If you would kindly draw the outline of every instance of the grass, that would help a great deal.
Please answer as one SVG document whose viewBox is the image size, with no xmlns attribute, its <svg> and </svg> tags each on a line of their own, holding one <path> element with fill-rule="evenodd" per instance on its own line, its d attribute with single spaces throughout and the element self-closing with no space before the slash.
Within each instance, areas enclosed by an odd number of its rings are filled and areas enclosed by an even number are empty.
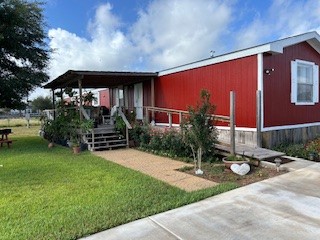
<svg viewBox="0 0 320 240">
<path fill-rule="evenodd" d="M 23 128 L 13 128 L 14 134 L 10 135 L 14 141 L 11 149 L 4 147 L 0 148 L 0 199 L 0 239 L 75 239 L 157 213 L 171 209 L 209 197 L 235 188 L 235 184 L 222 184 L 216 187 L 189 193 L 137 172 L 107 161 L 93 155 L 89 152 L 84 152 L 79 155 L 73 155 L 70 149 L 62 147 L 56 147 L 49 149 L 46 141 L 36 136 L 39 127 L 33 127 L 29 129 Z"/>
<path fill-rule="evenodd" d="M 10 127 L 14 127 L 27 126 L 27 120 L 24 118 L 16 118 L 12 119 L 0 119 L 0 128 Z M 40 125 L 40 121 L 39 118 L 31 118 L 29 123 L 31 127 L 32 126 L 38 126 Z"/>
</svg>

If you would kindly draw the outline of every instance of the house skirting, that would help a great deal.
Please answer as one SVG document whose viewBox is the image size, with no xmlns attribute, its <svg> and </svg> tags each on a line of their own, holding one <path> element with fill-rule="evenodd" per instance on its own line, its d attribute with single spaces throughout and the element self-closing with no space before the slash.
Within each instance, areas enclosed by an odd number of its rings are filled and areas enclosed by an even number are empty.
<svg viewBox="0 0 320 240">
<path fill-rule="evenodd" d="M 274 147 L 281 144 L 290 143 L 305 143 L 309 140 L 313 139 L 319 136 L 320 136 L 320 126 L 306 126 L 308 127 L 303 127 L 287 129 L 274 130 L 270 131 L 262 132 L 262 143 L 263 147 L 270 148 Z"/>
<path fill-rule="evenodd" d="M 257 133 L 255 128 L 236 128 L 235 131 L 235 141 L 236 145 L 238 143 L 244 144 L 255 147 L 256 145 L 257 147 Z M 218 137 L 218 141 L 225 143 L 230 143 L 230 128 L 228 127 L 217 127 L 218 133 L 219 133 Z"/>
<path fill-rule="evenodd" d="M 320 136 L 320 125 L 318 126 L 311 126 L 295 128 L 275 130 L 266 131 L 261 133 L 262 143 L 262 147 L 267 148 L 272 148 L 281 144 L 290 143 L 304 143 L 310 140 Z M 236 127 L 235 132 L 235 144 L 245 144 L 249 146 L 257 147 L 257 132 L 255 128 L 246 128 Z M 218 136 L 218 141 L 225 143 L 230 144 L 230 127 L 221 127 L 217 126 Z M 157 124 L 157 126 L 168 126 L 168 124 Z M 179 127 L 179 125 L 175 124 L 174 127 Z"/>
</svg>

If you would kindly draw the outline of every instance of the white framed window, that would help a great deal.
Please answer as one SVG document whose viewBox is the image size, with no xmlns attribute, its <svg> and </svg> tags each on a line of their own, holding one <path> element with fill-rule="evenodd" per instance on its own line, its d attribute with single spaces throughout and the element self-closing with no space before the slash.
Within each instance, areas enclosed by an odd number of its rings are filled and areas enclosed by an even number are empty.
<svg viewBox="0 0 320 240">
<path fill-rule="evenodd" d="M 291 102 L 297 105 L 313 105 L 319 101 L 319 67 L 315 63 L 301 60 L 291 61 Z"/>
</svg>

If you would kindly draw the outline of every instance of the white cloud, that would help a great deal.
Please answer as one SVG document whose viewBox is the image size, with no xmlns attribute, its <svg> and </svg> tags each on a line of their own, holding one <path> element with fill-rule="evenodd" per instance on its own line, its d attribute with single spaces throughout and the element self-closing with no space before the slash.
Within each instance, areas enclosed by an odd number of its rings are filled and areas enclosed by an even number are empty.
<svg viewBox="0 0 320 240">
<path fill-rule="evenodd" d="M 313 30 L 320 32 L 320 1 L 311 0 L 307 1 L 293 0 L 274 0 L 271 5 L 262 12 L 255 8 L 246 9 L 245 4 L 241 1 L 232 0 L 228 1 L 216 0 L 152 0 L 145 9 L 140 9 L 137 20 L 131 26 L 123 25 L 121 19 L 114 14 L 112 7 L 108 2 L 97 7 L 94 15 L 87 25 L 88 38 L 80 37 L 63 29 L 53 29 L 49 30 L 50 46 L 54 51 L 50 64 L 49 74 L 52 79 L 70 69 L 81 70 L 90 70 L 119 71 L 123 70 L 134 71 L 156 71 L 209 57 L 211 49 L 217 54 L 232 50 L 251 46 L 278 38 Z"/>
<path fill-rule="evenodd" d="M 104 4 L 97 8 L 95 16 L 88 24 L 88 31 L 90 35 L 90 39 L 81 38 L 75 34 L 59 28 L 49 30 L 50 46 L 54 51 L 51 58 L 49 73 L 50 77 L 54 78 L 70 69 L 79 70 L 125 70 L 129 66 L 133 59 L 134 54 L 133 53 L 134 50 L 125 35 L 117 28 L 120 26 L 120 22 L 115 15 L 112 14 L 112 8 L 110 4 Z"/>
<path fill-rule="evenodd" d="M 52 79 L 63 73 L 69 69 L 86 70 L 139 70 L 143 71 L 152 70 L 157 70 L 182 64 L 208 57 L 211 50 L 222 53 L 223 45 L 222 37 L 226 32 L 227 27 L 231 20 L 231 7 L 222 1 L 202 0 L 195 1 L 191 0 L 153 0 L 145 10 L 140 10 L 138 20 L 129 27 L 126 32 L 121 30 L 122 26 L 120 19 L 112 13 L 112 6 L 108 3 L 97 7 L 94 18 L 89 21 L 87 29 L 89 35 L 88 39 L 80 37 L 63 29 L 49 29 L 50 47 L 54 50 L 50 64 L 49 74 Z"/>
<path fill-rule="evenodd" d="M 260 14 L 250 23 L 241 27 L 237 34 L 237 40 L 235 44 L 237 48 L 250 47 L 250 46 L 268 41 L 276 40 L 276 38 L 282 38 L 299 34 L 311 31 L 318 31 L 320 34 L 320 1 L 311 0 L 307 1 L 287 0 L 274 0 L 268 9 Z"/>
<path fill-rule="evenodd" d="M 224 46 L 223 41 L 223 37 L 230 22 L 232 10 L 230 5 L 222 1 L 202 0 L 187 0 L 183 1 L 179 0 L 157 0 L 150 3 L 146 10 L 141 10 L 139 14 L 139 19 L 133 26 L 131 30 L 131 38 L 135 45 L 143 54 L 144 60 L 148 63 L 151 68 L 158 70 L 165 67 L 171 67 L 208 57 L 210 56 L 210 51 L 222 52 Z"/>
</svg>

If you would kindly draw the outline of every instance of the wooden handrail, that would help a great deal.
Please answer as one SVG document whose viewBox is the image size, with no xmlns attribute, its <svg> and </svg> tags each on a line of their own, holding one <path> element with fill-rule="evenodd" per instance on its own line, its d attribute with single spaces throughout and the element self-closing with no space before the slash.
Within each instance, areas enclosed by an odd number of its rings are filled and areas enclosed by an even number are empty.
<svg viewBox="0 0 320 240">
<path fill-rule="evenodd" d="M 120 109 L 119 107 L 118 111 L 119 117 L 120 115 L 122 119 L 126 125 L 126 126 L 128 129 L 132 129 L 132 127 L 130 123 L 128 121 L 125 115 Z"/>
<path fill-rule="evenodd" d="M 83 107 L 84 106 L 81 106 L 79 107 L 82 114 L 85 118 L 86 120 L 90 120 L 90 117 L 87 113 Z"/>
<path fill-rule="evenodd" d="M 157 107 L 145 106 L 146 112 L 151 111 L 167 113 L 174 114 L 181 114 L 188 115 L 189 113 L 189 112 L 184 110 L 180 110 L 164 108 Z M 219 121 L 226 122 L 230 123 L 230 118 L 229 116 L 217 115 L 211 114 L 210 117 L 213 117 Z"/>
</svg>

